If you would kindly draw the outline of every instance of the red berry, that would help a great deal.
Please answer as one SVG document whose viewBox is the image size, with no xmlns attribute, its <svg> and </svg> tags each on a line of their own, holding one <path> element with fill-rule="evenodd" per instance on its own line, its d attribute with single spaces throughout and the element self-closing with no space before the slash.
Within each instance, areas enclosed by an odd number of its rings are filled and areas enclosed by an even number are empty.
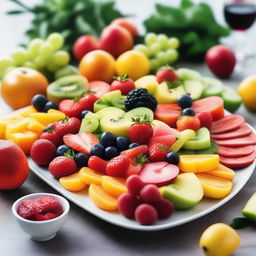
<svg viewBox="0 0 256 256">
<path fill-rule="evenodd" d="M 61 178 L 61 177 L 70 175 L 76 172 L 77 167 L 75 161 L 72 159 L 68 157 L 63 156 L 59 156 L 59 157 L 54 158 L 50 163 L 48 168 L 51 174 L 56 178 Z"/>
<path fill-rule="evenodd" d="M 157 186 L 152 184 L 148 184 L 141 189 L 140 193 L 140 197 L 145 203 L 149 203 L 150 204 L 160 200 L 161 196 L 160 192 Z"/>
<path fill-rule="evenodd" d="M 82 106 L 83 110 L 81 111 L 86 110 L 93 111 L 93 108 L 94 104 L 99 98 L 93 94 L 89 94 L 87 95 L 82 97 L 79 102 Z"/>
<path fill-rule="evenodd" d="M 124 216 L 128 218 L 134 218 L 134 216 L 135 210 L 140 203 L 140 200 L 135 195 L 128 193 L 123 193 L 125 194 L 121 194 L 118 199 L 118 208 L 120 213 Z"/>
<path fill-rule="evenodd" d="M 212 125 L 213 119 L 212 115 L 210 114 L 212 113 L 206 112 L 200 112 L 195 115 L 199 118 L 201 125 L 201 127 L 205 127 L 209 129 L 210 130 Z"/>
<path fill-rule="evenodd" d="M 130 160 L 127 156 L 121 155 L 116 157 L 115 157 L 111 159 L 108 163 L 106 167 L 106 175 L 117 177 L 126 177 L 126 174 L 128 169 L 130 165 Z"/>
<path fill-rule="evenodd" d="M 146 155 L 147 153 L 147 149 L 149 148 L 145 145 L 140 145 L 140 146 L 130 149 L 126 150 L 121 152 L 120 155 L 125 155 L 129 157 L 130 158 L 135 158 L 139 156 L 140 155 Z"/>
<path fill-rule="evenodd" d="M 124 75 L 116 78 L 116 80 L 114 80 L 110 86 L 110 90 L 112 91 L 116 90 L 120 90 L 122 94 L 122 95 L 126 95 L 131 91 L 134 89 L 135 89 L 135 85 L 132 79 L 131 78 L 130 80 L 128 75 Z"/>
<path fill-rule="evenodd" d="M 138 206 L 135 211 L 135 217 L 136 221 L 143 225 L 150 225 L 154 224 L 157 220 L 158 217 L 156 209 L 152 206 L 148 204 L 143 203 Z"/>
<path fill-rule="evenodd" d="M 55 128 L 55 124 L 52 124 L 43 131 L 40 136 L 40 139 L 45 139 L 50 141 L 58 147 L 59 145 L 63 144 L 62 136 L 58 133 L 56 132 Z"/>
<path fill-rule="evenodd" d="M 198 130 L 201 126 L 201 124 L 199 118 L 196 116 L 182 116 L 177 120 L 176 124 L 178 131 L 182 131 L 187 129 Z"/>
<path fill-rule="evenodd" d="M 108 162 L 96 156 L 91 156 L 88 161 L 88 166 L 89 168 L 99 172 L 104 173 L 106 172 L 106 167 Z"/>
<path fill-rule="evenodd" d="M 130 164 L 125 174 L 125 177 L 128 177 L 132 175 L 136 175 L 139 174 L 142 168 L 142 164 L 140 163 L 138 163 L 134 160 L 130 159 Z"/>
<path fill-rule="evenodd" d="M 69 133 L 74 134 L 78 133 L 79 129 L 80 129 L 80 125 L 81 123 L 79 119 L 74 117 L 68 118 L 68 117 L 59 121 L 55 122 L 55 131 L 61 135 L 62 136 L 63 136 Z"/>
<path fill-rule="evenodd" d="M 163 68 L 159 70 L 156 75 L 156 79 L 158 83 L 163 83 L 161 82 L 166 81 L 170 83 L 174 82 L 174 81 L 179 79 L 178 75 L 177 74 L 173 69 L 169 68 Z"/>
<path fill-rule="evenodd" d="M 51 141 L 44 139 L 37 139 L 33 144 L 30 150 L 30 154 L 33 161 L 39 165 L 48 165 L 52 160 L 55 156 L 56 151 L 56 147 Z"/>
<path fill-rule="evenodd" d="M 162 198 L 159 198 L 161 199 L 157 201 L 153 203 L 153 204 L 157 211 L 158 215 L 158 216 L 160 219 L 164 219 L 169 217 L 173 214 L 174 210 L 174 206 L 172 202 L 166 199 Z"/>
<path fill-rule="evenodd" d="M 164 145 L 160 143 L 153 143 L 149 145 L 148 150 L 148 154 L 151 161 L 164 161 L 166 160 L 166 156 L 169 151 L 169 148 Z"/>
<path fill-rule="evenodd" d="M 126 185 L 128 192 L 135 195 L 139 195 L 139 194 L 141 190 L 144 186 L 145 185 L 143 181 L 142 180 L 139 175 L 132 175 L 128 177 L 126 181 Z"/>
<path fill-rule="evenodd" d="M 147 123 L 133 123 L 128 129 L 128 135 L 132 143 L 133 142 L 141 144 L 147 144 L 148 140 L 153 136 L 153 129 L 151 125 Z"/>
</svg>

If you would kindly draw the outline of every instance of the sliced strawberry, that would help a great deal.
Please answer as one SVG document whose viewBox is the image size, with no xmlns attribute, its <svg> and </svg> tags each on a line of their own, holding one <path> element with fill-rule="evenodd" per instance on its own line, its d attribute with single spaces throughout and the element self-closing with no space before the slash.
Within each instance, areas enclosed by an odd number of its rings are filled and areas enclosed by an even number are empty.
<svg viewBox="0 0 256 256">
<path fill-rule="evenodd" d="M 99 139 L 94 135 L 92 133 L 86 132 L 81 132 L 83 133 L 75 134 L 66 134 L 63 138 L 65 144 L 71 148 L 80 152 L 83 152 L 87 154 L 90 154 L 91 147 L 95 144 L 99 143 Z"/>
<path fill-rule="evenodd" d="M 108 163 L 106 167 L 106 174 L 110 176 L 119 177 L 126 177 L 126 172 L 127 174 L 128 169 L 130 166 L 130 158 L 124 155 L 119 155 L 119 156 L 112 158 Z"/>
<path fill-rule="evenodd" d="M 140 155 L 147 154 L 148 147 L 146 146 L 148 145 L 140 145 L 140 146 L 130 149 L 126 150 L 121 152 L 120 155 L 125 155 L 132 159 L 133 158 L 135 158 L 139 156 Z"/>
<path fill-rule="evenodd" d="M 166 156 L 169 151 L 168 147 L 160 143 L 153 143 L 149 145 L 148 150 L 148 154 L 151 161 L 164 161 L 166 160 Z"/>
<path fill-rule="evenodd" d="M 104 173 L 106 172 L 106 167 L 108 162 L 96 156 L 91 156 L 88 161 L 88 166 L 89 168 L 99 172 Z"/>
</svg>

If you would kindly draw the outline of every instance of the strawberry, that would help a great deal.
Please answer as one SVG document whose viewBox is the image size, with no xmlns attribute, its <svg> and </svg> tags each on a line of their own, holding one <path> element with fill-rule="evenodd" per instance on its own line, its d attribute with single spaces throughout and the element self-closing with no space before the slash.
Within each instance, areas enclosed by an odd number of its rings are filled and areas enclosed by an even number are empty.
<svg viewBox="0 0 256 256">
<path fill-rule="evenodd" d="M 55 131 L 61 135 L 62 136 L 69 133 L 74 134 L 78 133 L 79 129 L 80 129 L 80 125 L 81 123 L 79 119 L 75 117 L 71 117 L 71 118 L 66 117 L 65 119 L 60 120 L 56 122 L 55 123 Z"/>
<path fill-rule="evenodd" d="M 106 172 L 106 167 L 108 162 L 96 156 L 91 156 L 88 161 L 88 166 L 89 168 L 99 172 L 104 173 Z"/>
<path fill-rule="evenodd" d="M 182 131 L 187 129 L 198 130 L 201 126 L 201 124 L 199 118 L 196 116 L 180 116 L 177 121 L 176 123 L 177 129 L 178 131 Z"/>
<path fill-rule="evenodd" d="M 128 135 L 130 139 L 131 142 L 133 142 L 141 144 L 147 144 L 148 140 L 153 136 L 153 129 L 151 125 L 149 123 L 145 122 L 137 122 L 133 124 L 128 128 Z"/>
<path fill-rule="evenodd" d="M 158 83 L 162 83 L 163 81 L 167 81 L 169 83 L 173 83 L 174 81 L 178 81 L 179 78 L 176 72 L 172 69 L 168 67 L 165 67 L 161 69 L 157 72 L 156 77 L 156 79 Z"/>
<path fill-rule="evenodd" d="M 46 127 L 40 136 L 40 139 L 45 139 L 51 141 L 54 145 L 58 146 L 57 147 L 63 143 L 62 136 L 58 133 L 57 133 L 55 129 L 55 125 L 54 123 Z"/>
<path fill-rule="evenodd" d="M 131 160 L 130 158 L 130 164 L 127 171 L 126 172 L 125 177 L 128 177 L 132 175 L 136 175 L 139 174 L 140 170 L 141 172 L 142 167 L 142 163 L 138 163 L 134 160 Z"/>
<path fill-rule="evenodd" d="M 149 140 L 148 145 L 151 145 L 155 143 L 159 143 L 166 146 L 166 147 L 170 147 L 175 143 L 176 139 L 176 135 L 172 134 L 168 134 L 170 135 L 166 135 L 153 137 Z"/>
<path fill-rule="evenodd" d="M 66 114 L 66 115 L 70 117 L 74 117 L 81 118 L 81 115 L 82 111 L 86 110 L 93 111 L 93 106 L 94 102 L 98 100 L 98 99 L 99 98 L 92 94 L 88 94 L 88 95 L 82 97 L 77 100 L 71 99 L 66 99 L 62 100 L 59 104 L 59 110 Z"/>
<path fill-rule="evenodd" d="M 111 83 L 110 88 L 111 91 L 118 90 L 120 90 L 123 95 L 127 95 L 128 93 L 134 89 L 135 89 L 135 85 L 132 79 L 129 79 L 129 76 L 127 74 L 117 77 L 115 77 L 115 80 Z"/>
<path fill-rule="evenodd" d="M 151 161 L 164 161 L 166 160 L 166 156 L 169 151 L 169 148 L 166 146 L 160 143 L 153 143 L 149 145 L 148 150 L 148 154 Z"/>
<path fill-rule="evenodd" d="M 48 168 L 51 174 L 56 178 L 61 178 L 61 177 L 70 175 L 76 172 L 77 167 L 75 162 L 72 158 L 64 156 L 58 156 L 51 161 Z"/>
<path fill-rule="evenodd" d="M 68 134 L 64 135 L 63 139 L 65 144 L 71 148 L 80 152 L 83 152 L 89 155 L 91 149 L 94 144 L 98 144 L 99 143 L 99 139 L 93 134 L 88 132 L 81 132 L 83 133 L 75 134 Z"/>
<path fill-rule="evenodd" d="M 209 129 L 210 131 L 212 124 L 213 121 L 212 114 L 208 112 L 200 112 L 195 115 L 199 118 L 201 125 L 201 127 L 205 127 Z"/>
<path fill-rule="evenodd" d="M 37 209 L 37 213 L 52 213 L 58 215 L 62 214 L 63 212 L 62 206 L 61 205 L 59 201 L 55 197 L 51 196 L 41 196 L 35 199 L 34 200 L 34 204 Z"/>
<path fill-rule="evenodd" d="M 106 175 L 117 177 L 125 177 L 131 162 L 130 158 L 124 155 L 119 155 L 119 156 L 112 158 L 108 163 L 106 167 Z"/>
<path fill-rule="evenodd" d="M 125 155 L 129 157 L 130 158 L 136 158 L 140 155 L 146 155 L 147 153 L 148 148 L 147 145 L 140 145 L 140 146 L 130 149 L 126 150 L 121 152 L 120 155 Z"/>
</svg>

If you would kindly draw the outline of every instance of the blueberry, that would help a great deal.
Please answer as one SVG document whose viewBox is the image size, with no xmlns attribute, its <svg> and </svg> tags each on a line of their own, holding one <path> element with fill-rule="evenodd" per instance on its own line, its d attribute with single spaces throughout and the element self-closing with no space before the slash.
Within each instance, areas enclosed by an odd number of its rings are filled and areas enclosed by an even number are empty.
<svg viewBox="0 0 256 256">
<path fill-rule="evenodd" d="M 90 112 L 89 110 L 86 110 L 82 111 L 81 115 L 82 119 Z"/>
<path fill-rule="evenodd" d="M 115 145 L 118 150 L 118 151 L 122 151 L 127 149 L 129 144 L 129 140 L 128 142 L 127 138 L 123 137 L 117 137 L 116 141 L 116 145 Z"/>
<path fill-rule="evenodd" d="M 46 103 L 44 108 L 44 112 L 46 112 L 50 109 L 54 109 L 58 110 L 58 107 L 56 103 L 50 101 Z"/>
<path fill-rule="evenodd" d="M 106 148 L 105 149 L 105 159 L 109 160 L 117 156 L 118 156 L 118 151 L 116 147 L 111 146 Z"/>
<path fill-rule="evenodd" d="M 105 149 L 103 145 L 99 143 L 100 144 L 97 144 L 93 145 L 90 151 L 90 154 L 93 155 L 97 156 L 101 158 L 104 156 Z"/>
<path fill-rule="evenodd" d="M 180 107 L 184 109 L 185 108 L 191 107 L 192 105 L 192 98 L 189 96 L 191 95 L 185 94 L 179 97 L 177 102 Z"/>
<path fill-rule="evenodd" d="M 88 155 L 82 152 L 80 152 L 76 154 L 74 158 L 75 163 L 76 161 L 77 166 L 81 168 L 82 167 L 87 166 L 89 157 Z"/>
<path fill-rule="evenodd" d="M 195 112 L 192 108 L 185 108 L 184 110 L 183 108 L 182 115 L 185 116 L 195 116 L 196 113 Z"/>
<path fill-rule="evenodd" d="M 166 158 L 167 162 L 169 162 L 171 164 L 178 165 L 180 161 L 180 159 L 179 155 L 175 152 L 169 152 L 168 154 L 167 152 Z"/>
<path fill-rule="evenodd" d="M 114 146 L 116 143 L 116 136 L 113 134 L 109 132 L 105 132 L 101 135 L 100 139 L 100 143 L 106 147 L 110 146 Z"/>
<path fill-rule="evenodd" d="M 61 145 L 57 148 L 56 152 L 56 156 L 63 156 L 70 148 L 64 144 L 62 145 Z"/>
<path fill-rule="evenodd" d="M 48 101 L 48 100 L 45 95 L 39 94 L 35 95 L 32 99 L 32 104 L 37 110 L 41 112 L 44 111 L 44 108 L 46 104 Z"/>
<path fill-rule="evenodd" d="M 140 144 L 136 143 L 131 143 L 130 145 L 129 143 L 128 149 L 130 149 L 140 146 Z"/>
</svg>

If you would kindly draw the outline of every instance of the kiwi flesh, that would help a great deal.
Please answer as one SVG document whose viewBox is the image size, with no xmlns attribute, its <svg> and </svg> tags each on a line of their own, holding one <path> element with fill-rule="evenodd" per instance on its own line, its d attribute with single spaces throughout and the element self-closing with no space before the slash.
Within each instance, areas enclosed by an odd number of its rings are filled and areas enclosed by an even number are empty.
<svg viewBox="0 0 256 256">
<path fill-rule="evenodd" d="M 137 120 L 141 122 L 145 121 L 152 122 L 154 118 L 154 115 L 152 110 L 148 108 L 144 107 L 139 107 L 131 110 L 126 113 L 124 118 L 129 120 L 132 121 Z"/>
<path fill-rule="evenodd" d="M 88 85 L 88 80 L 82 76 L 78 75 L 73 75 L 69 76 L 63 77 L 55 81 L 48 86 L 47 90 L 47 94 L 48 100 L 56 103 L 57 104 L 63 99 L 65 99 L 79 97 L 84 93 L 86 92 Z"/>
</svg>

